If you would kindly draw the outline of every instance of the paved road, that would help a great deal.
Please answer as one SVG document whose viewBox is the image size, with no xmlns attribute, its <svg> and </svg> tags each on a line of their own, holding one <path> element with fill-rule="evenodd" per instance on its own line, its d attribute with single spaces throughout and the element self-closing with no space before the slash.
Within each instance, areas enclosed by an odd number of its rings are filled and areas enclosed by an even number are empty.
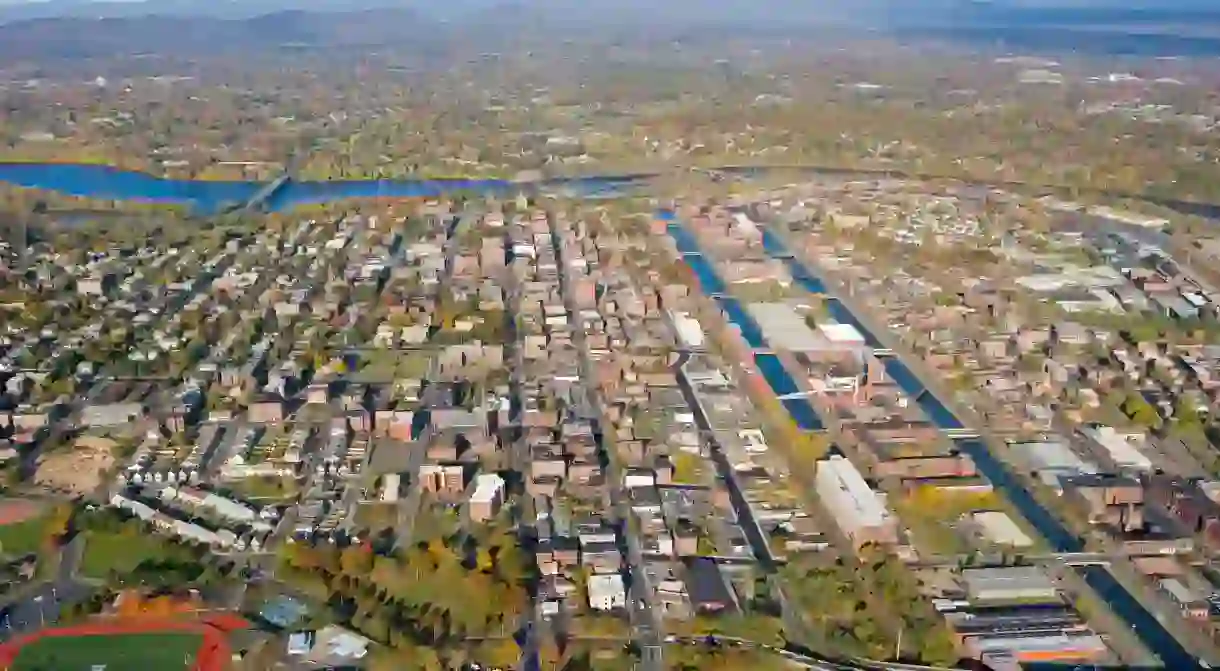
<svg viewBox="0 0 1220 671">
<path fill-rule="evenodd" d="M 84 537 L 79 535 L 61 550 L 57 571 L 52 580 L 29 586 L 27 591 L 23 591 L 18 601 L 0 607 L 0 640 L 16 635 L 31 632 L 56 622 L 61 608 L 65 605 L 86 599 L 92 592 L 91 587 L 76 578 L 84 547 Z"/>
<path fill-rule="evenodd" d="M 635 641 L 642 652 L 642 664 L 644 671 L 663 671 L 663 627 L 659 610 L 653 606 L 654 594 L 649 585 L 636 521 L 632 514 L 618 453 L 608 448 L 603 437 L 601 447 L 607 458 L 607 478 L 613 515 L 618 523 L 620 540 L 625 550 L 629 570 L 624 577 L 629 590 L 628 608 Z M 579 353 L 579 365 L 586 405 L 592 415 L 589 419 L 596 435 L 602 435 L 602 410 L 605 406 L 596 382 L 596 368 L 589 353 L 584 329 L 573 328 L 573 342 Z M 570 261 L 560 240 L 560 232 L 553 216 L 550 221 L 562 295 L 570 319 L 579 313 L 569 282 L 568 270 Z"/>
<path fill-rule="evenodd" d="M 500 427 L 503 439 L 508 441 L 509 468 L 519 474 L 523 482 L 529 478 L 530 455 L 521 425 L 521 414 L 524 401 L 523 388 L 527 364 L 524 357 L 516 320 L 521 311 L 521 288 L 514 273 L 510 270 L 513 260 L 511 240 L 505 235 L 505 270 L 502 278 L 506 293 L 505 328 L 506 335 L 505 361 L 509 362 L 510 414 L 508 427 Z M 523 616 L 521 626 L 512 636 L 522 651 L 517 667 L 522 671 L 538 671 L 541 667 L 539 650 L 540 639 L 544 634 L 538 618 L 539 602 L 537 596 L 538 585 L 536 581 L 529 586 L 531 599 L 529 609 Z M 529 547 L 536 536 L 535 517 L 532 504 L 528 505 L 528 492 L 520 491 L 514 500 L 512 510 L 521 547 Z"/>
</svg>

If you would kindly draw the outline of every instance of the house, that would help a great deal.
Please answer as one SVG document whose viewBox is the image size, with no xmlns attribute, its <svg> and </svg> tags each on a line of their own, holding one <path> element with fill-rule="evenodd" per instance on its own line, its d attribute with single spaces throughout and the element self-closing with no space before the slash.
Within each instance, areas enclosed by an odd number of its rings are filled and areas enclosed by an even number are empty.
<svg viewBox="0 0 1220 671">
<path fill-rule="evenodd" d="M 580 542 L 580 556 L 581 564 L 596 573 L 616 572 L 621 568 L 622 559 L 616 544 L 612 541 Z"/>
<path fill-rule="evenodd" d="M 486 522 L 497 515 L 503 502 L 505 482 L 499 475 L 492 473 L 487 473 L 477 476 L 474 490 L 471 495 L 469 512 L 471 520 L 477 522 Z"/>
<path fill-rule="evenodd" d="M 283 404 L 281 400 L 268 395 L 250 404 L 247 411 L 247 417 L 251 423 L 275 423 L 283 420 Z"/>
</svg>

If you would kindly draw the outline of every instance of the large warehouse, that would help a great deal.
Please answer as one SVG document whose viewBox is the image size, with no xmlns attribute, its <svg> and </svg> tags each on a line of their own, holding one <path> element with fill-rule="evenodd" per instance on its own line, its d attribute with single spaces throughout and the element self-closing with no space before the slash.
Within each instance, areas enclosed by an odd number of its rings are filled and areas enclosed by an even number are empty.
<svg viewBox="0 0 1220 671">
<path fill-rule="evenodd" d="M 745 306 L 750 315 L 759 326 L 768 344 L 776 350 L 801 351 L 811 351 L 825 348 L 827 342 L 810 328 L 803 317 L 790 304 L 779 302 L 773 303 L 752 303 Z"/>
</svg>

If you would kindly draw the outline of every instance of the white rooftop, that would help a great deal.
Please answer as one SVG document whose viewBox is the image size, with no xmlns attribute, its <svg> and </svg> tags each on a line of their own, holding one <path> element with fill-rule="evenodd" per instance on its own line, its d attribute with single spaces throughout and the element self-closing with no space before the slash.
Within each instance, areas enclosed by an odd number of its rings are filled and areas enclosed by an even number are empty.
<svg viewBox="0 0 1220 671">
<path fill-rule="evenodd" d="M 1117 432 L 1113 427 L 1105 426 L 1085 430 L 1086 435 L 1091 437 L 1108 452 L 1115 464 L 1121 467 L 1143 470 L 1152 470 L 1153 464 L 1151 460 L 1125 437 Z"/>
<path fill-rule="evenodd" d="M 772 303 L 750 303 L 745 306 L 747 311 L 758 325 L 768 344 L 778 350 L 805 351 L 824 349 L 824 343 L 806 323 L 804 318 L 789 304 L 780 302 Z"/>
<path fill-rule="evenodd" d="M 485 473 L 477 476 L 475 489 L 471 496 L 471 501 L 488 502 L 493 501 L 496 495 L 502 491 L 505 485 L 504 481 L 499 475 L 492 473 Z"/>
<path fill-rule="evenodd" d="M 864 336 L 853 325 L 840 323 L 824 322 L 817 325 L 819 330 L 825 338 L 833 343 L 840 344 L 864 344 L 865 340 Z"/>
<path fill-rule="evenodd" d="M 831 509 L 839 518 L 840 522 L 846 522 L 852 528 L 879 527 L 890 521 L 891 515 L 879 498 L 852 463 L 841 455 L 835 455 L 818 462 L 816 477 L 819 483 L 819 494 L 824 497 L 833 499 Z"/>
</svg>

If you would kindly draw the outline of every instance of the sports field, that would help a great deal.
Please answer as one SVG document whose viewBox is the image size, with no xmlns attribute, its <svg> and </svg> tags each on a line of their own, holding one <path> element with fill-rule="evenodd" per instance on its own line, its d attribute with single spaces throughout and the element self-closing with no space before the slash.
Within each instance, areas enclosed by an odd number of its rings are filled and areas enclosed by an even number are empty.
<svg viewBox="0 0 1220 671">
<path fill-rule="evenodd" d="M 92 671 L 99 668 L 108 671 L 188 671 L 196 667 L 197 656 L 203 644 L 204 636 L 200 633 L 169 631 L 171 632 L 127 633 L 113 635 L 48 636 L 34 640 L 21 647 L 10 667 L 10 671 Z"/>
</svg>

